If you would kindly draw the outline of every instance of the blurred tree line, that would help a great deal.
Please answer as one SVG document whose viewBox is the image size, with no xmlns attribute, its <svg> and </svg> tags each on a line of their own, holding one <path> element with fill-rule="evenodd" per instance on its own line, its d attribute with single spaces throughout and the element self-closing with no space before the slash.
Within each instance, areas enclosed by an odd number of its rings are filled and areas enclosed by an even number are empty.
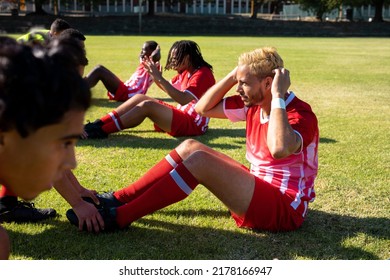
<svg viewBox="0 0 390 280">
<path fill-rule="evenodd" d="M 390 4 L 390 0 L 296 0 L 295 2 L 301 5 L 304 10 L 311 11 L 316 14 L 317 19 L 322 20 L 324 14 L 329 12 L 342 6 L 359 7 L 367 5 L 373 5 L 375 8 L 375 13 L 373 21 L 379 22 L 383 22 L 383 6 L 386 4 Z"/>
<path fill-rule="evenodd" d="M 310 11 L 315 13 L 317 19 L 322 20 L 324 14 L 329 12 L 342 6 L 359 7 L 366 5 L 373 5 L 375 8 L 375 13 L 373 21 L 380 22 L 384 20 L 382 14 L 384 4 L 390 4 L 390 0 L 297 0 L 293 1 L 271 0 L 251 0 L 251 18 L 255 19 L 261 6 L 265 4 L 269 4 L 271 8 L 270 14 L 271 13 L 277 14 L 282 8 L 284 3 L 293 3 L 300 4 L 304 10 Z M 46 13 L 43 8 L 43 4 L 47 3 L 49 0 L 35 0 L 35 14 L 44 14 Z M 157 0 L 148 0 L 148 15 L 152 16 L 155 13 L 154 8 L 154 2 Z M 86 5 L 97 4 L 99 2 L 106 3 L 106 0 L 102 1 L 96 0 L 79 0 L 80 2 L 84 1 Z M 178 2 L 183 4 L 187 3 L 192 4 L 194 0 L 178 0 Z M 54 14 L 58 9 L 58 4 L 57 0 L 54 0 L 53 7 L 54 5 Z M 62 0 L 61 3 L 68 1 L 73 3 L 73 0 Z M 210 2 L 214 2 L 214 0 L 205 0 L 205 3 Z M 166 0 L 165 2 L 171 4 L 172 0 Z M 26 1 L 34 1 L 32 0 L 23 0 Z M 142 0 L 140 0 L 142 4 Z"/>
</svg>

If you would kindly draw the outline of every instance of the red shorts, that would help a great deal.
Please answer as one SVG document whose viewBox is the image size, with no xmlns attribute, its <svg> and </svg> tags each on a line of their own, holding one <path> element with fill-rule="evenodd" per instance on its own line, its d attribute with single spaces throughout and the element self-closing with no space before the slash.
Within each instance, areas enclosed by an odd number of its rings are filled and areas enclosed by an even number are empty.
<svg viewBox="0 0 390 280">
<path fill-rule="evenodd" d="M 264 230 L 275 232 L 282 231 L 290 231 L 298 229 L 302 224 L 304 220 L 301 214 L 294 210 L 290 205 L 293 200 L 286 195 L 282 194 L 279 189 L 266 182 L 259 178 L 254 176 L 255 178 L 255 190 L 251 202 L 247 211 L 244 216 L 239 216 L 233 213 L 231 213 L 238 227 L 245 227 L 253 229 Z"/>
<path fill-rule="evenodd" d="M 201 127 L 197 126 L 193 118 L 189 115 L 179 110 L 172 105 L 164 102 L 160 100 L 157 101 L 162 104 L 172 109 L 173 114 L 171 126 L 171 132 L 167 132 L 170 135 L 174 137 L 191 136 L 197 136 L 202 135 L 207 131 L 202 131 Z M 165 132 L 164 130 L 163 130 L 154 123 L 154 130 L 160 132 Z"/>
<path fill-rule="evenodd" d="M 122 82 L 119 85 L 117 90 L 115 94 L 110 93 L 112 92 L 107 92 L 107 97 L 108 95 L 109 100 L 124 101 L 126 101 L 132 97 L 133 95 L 141 93 L 139 89 L 131 89 Z"/>
</svg>

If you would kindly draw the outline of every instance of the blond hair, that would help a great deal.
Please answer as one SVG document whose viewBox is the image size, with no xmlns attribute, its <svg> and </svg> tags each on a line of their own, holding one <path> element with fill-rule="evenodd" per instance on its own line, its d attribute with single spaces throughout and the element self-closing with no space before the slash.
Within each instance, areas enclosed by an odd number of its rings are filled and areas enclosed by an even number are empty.
<svg viewBox="0 0 390 280">
<path fill-rule="evenodd" d="M 271 71 L 279 67 L 283 67 L 284 63 L 277 51 L 274 47 L 264 47 L 262 48 L 256 49 L 252 51 L 244 53 L 239 56 L 238 62 L 238 66 L 247 65 L 250 69 L 250 73 L 255 75 L 261 80 L 268 76 L 275 76 Z"/>
</svg>

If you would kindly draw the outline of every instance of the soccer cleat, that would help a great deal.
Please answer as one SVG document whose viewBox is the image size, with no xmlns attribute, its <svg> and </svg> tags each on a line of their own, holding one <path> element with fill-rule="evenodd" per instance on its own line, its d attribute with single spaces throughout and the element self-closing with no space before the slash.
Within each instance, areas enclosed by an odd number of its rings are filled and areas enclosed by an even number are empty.
<svg viewBox="0 0 390 280">
<path fill-rule="evenodd" d="M 34 203 L 31 203 L 22 201 L 18 201 L 15 207 L 9 208 L 3 208 L 0 214 L 0 222 L 21 222 L 19 223 L 28 222 L 37 222 L 45 220 L 51 218 L 55 217 L 57 214 L 55 210 L 50 208 L 43 209 L 35 208 Z"/>
<path fill-rule="evenodd" d="M 83 197 L 83 201 L 84 200 L 95 205 L 97 209 L 103 208 L 107 208 L 118 207 L 123 205 L 125 204 L 121 202 L 114 197 L 113 192 L 107 192 L 99 194 L 96 195 L 99 200 L 100 204 L 99 205 L 95 204 L 91 198 L 89 197 Z"/>
<path fill-rule="evenodd" d="M 87 136 L 85 139 L 103 139 L 108 137 L 108 134 L 102 130 L 102 126 L 103 124 L 101 120 L 99 119 L 91 123 L 92 122 L 88 122 L 84 127 L 84 131 L 86 132 Z"/>
<path fill-rule="evenodd" d="M 104 222 L 104 230 L 101 230 L 101 232 L 111 232 L 117 230 L 121 229 L 120 228 L 116 221 L 116 208 L 99 208 L 98 211 L 102 217 Z M 73 210 L 74 209 L 71 209 L 67 210 L 66 215 L 67 218 L 71 224 L 76 226 L 77 228 L 79 225 L 79 221 L 77 216 Z M 87 231 L 86 225 L 84 223 L 83 230 L 83 231 Z"/>
</svg>

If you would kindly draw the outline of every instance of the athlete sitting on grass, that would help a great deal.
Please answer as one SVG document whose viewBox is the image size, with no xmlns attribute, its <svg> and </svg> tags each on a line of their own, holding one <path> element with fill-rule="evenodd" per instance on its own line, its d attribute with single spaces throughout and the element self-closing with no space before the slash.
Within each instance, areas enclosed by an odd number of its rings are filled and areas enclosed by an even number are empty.
<svg viewBox="0 0 390 280">
<path fill-rule="evenodd" d="M 186 140 L 152 168 L 138 180 L 126 187 L 115 192 L 98 195 L 99 199 L 104 200 L 99 210 L 104 220 L 104 231 L 126 228 L 133 222 L 155 211 L 184 199 L 200 184 L 204 186 L 228 207 L 237 226 L 270 231 L 288 231 L 295 230 L 301 226 L 307 214 L 309 202 L 315 199 L 314 183 L 318 168 L 318 158 L 317 154 L 319 135 L 317 119 L 310 106 L 295 95 L 292 91 L 288 91 L 290 84 L 289 72 L 284 67 L 284 62 L 274 48 L 262 48 L 243 54 L 239 57 L 238 66 L 214 86 L 210 88 L 195 106 L 195 110 L 204 116 L 228 119 L 232 121 L 246 121 L 246 156 L 250 164 L 250 169 L 231 158 L 197 141 L 190 139 Z M 79 226 L 78 218 L 71 209 L 67 211 L 67 217 L 72 224 Z M 234 96 L 224 97 L 234 85 L 238 94 Z"/>
<path fill-rule="evenodd" d="M 100 80 L 108 91 L 107 93 L 109 100 L 125 101 L 137 94 L 146 94 L 149 88 L 153 84 L 153 79 L 145 68 L 142 62 L 145 59 L 152 58 L 161 72 L 161 67 L 159 64 L 161 57 L 159 45 L 154 41 L 146 41 L 143 45 L 139 57 L 140 63 L 136 70 L 127 81 L 124 82 L 118 78 L 115 74 L 102 65 L 96 66 L 85 78 L 91 88 L 95 86 Z"/>
<path fill-rule="evenodd" d="M 178 103 L 177 107 L 157 99 L 152 98 L 144 95 L 138 94 L 129 99 L 114 110 L 96 121 L 85 125 L 85 131 L 81 138 L 90 139 L 106 138 L 109 134 L 117 132 L 127 128 L 132 128 L 138 126 L 147 118 L 153 121 L 155 130 L 160 132 L 163 131 L 175 137 L 186 136 L 196 136 L 204 134 L 208 128 L 209 118 L 200 116 L 194 109 L 197 102 L 206 91 L 206 90 L 216 83 L 212 71 L 212 66 L 204 60 L 199 47 L 194 41 L 182 40 L 174 43 L 169 52 L 165 68 L 166 70 L 173 69 L 177 71 L 177 75 L 172 78 L 171 81 L 164 79 L 157 63 L 150 59 L 144 59 L 143 64 L 148 72 L 153 78 L 154 82 L 170 97 Z"/>
</svg>

